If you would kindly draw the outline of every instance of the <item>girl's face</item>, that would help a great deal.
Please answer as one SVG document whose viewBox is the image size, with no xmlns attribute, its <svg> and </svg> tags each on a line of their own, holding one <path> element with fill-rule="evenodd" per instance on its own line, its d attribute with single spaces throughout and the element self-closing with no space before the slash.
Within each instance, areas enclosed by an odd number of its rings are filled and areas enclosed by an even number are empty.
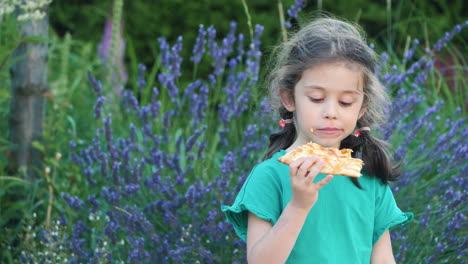
<svg viewBox="0 0 468 264">
<path fill-rule="evenodd" d="M 304 71 L 301 78 L 295 87 L 294 94 L 294 98 L 290 98 L 285 91 L 281 91 L 280 94 L 283 104 L 289 111 L 294 112 L 296 117 L 295 124 L 298 135 L 297 139 L 289 149 L 291 149 L 311 141 L 319 144 L 325 147 L 330 147 L 339 148 L 341 141 L 354 131 L 357 121 L 364 113 L 365 109 L 362 108 L 364 96 L 363 89 L 363 73 L 355 66 L 341 62 L 333 62 L 320 64 Z"/>
</svg>

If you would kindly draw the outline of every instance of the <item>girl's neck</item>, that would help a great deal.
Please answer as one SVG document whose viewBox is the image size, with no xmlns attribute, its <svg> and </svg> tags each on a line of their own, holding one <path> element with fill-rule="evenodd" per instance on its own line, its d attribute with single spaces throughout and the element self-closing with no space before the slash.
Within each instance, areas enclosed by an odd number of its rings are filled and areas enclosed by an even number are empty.
<svg viewBox="0 0 468 264">
<path fill-rule="evenodd" d="M 300 146 L 306 144 L 304 143 L 299 142 L 301 141 L 296 140 L 293 144 L 286 149 L 286 152 L 289 152 L 295 149 Z"/>
</svg>

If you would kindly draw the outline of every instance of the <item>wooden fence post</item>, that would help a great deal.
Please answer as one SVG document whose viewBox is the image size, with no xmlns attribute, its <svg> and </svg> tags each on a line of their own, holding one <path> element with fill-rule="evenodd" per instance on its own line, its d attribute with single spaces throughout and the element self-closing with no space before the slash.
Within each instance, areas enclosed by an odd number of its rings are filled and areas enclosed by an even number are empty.
<svg viewBox="0 0 468 264">
<path fill-rule="evenodd" d="M 20 44 L 13 54 L 16 61 L 11 68 L 12 92 L 9 119 L 9 136 L 12 147 L 9 154 L 9 171 L 13 173 L 21 172 L 26 180 L 32 181 L 36 178 L 37 170 L 41 169 L 42 153 L 33 147 L 31 143 L 35 141 L 42 142 L 43 126 L 45 111 L 45 99 L 43 95 L 48 90 L 47 73 L 48 44 L 41 41 L 27 41 Z M 21 31 L 24 37 L 33 36 L 44 38 L 48 38 L 48 17 L 46 12 L 46 16 L 41 19 L 29 21 L 21 26 Z"/>
</svg>

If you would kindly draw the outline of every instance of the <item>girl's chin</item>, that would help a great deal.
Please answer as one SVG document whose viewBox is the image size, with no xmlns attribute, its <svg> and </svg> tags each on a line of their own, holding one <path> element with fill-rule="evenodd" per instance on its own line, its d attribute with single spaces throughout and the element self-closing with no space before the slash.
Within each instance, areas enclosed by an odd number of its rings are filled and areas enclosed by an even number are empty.
<svg viewBox="0 0 468 264">
<path fill-rule="evenodd" d="M 329 148 L 339 148 L 340 144 L 340 142 L 333 141 L 327 140 L 312 140 L 314 139 L 310 140 L 314 143 L 321 145 L 322 147 Z"/>
</svg>

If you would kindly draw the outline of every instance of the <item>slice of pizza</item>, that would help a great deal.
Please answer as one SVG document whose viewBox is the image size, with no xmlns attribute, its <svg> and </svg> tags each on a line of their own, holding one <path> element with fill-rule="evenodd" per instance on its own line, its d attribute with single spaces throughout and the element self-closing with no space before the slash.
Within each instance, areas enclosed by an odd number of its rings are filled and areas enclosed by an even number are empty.
<svg viewBox="0 0 468 264">
<path fill-rule="evenodd" d="M 295 149 L 278 159 L 281 162 L 288 165 L 299 158 L 313 156 L 318 156 L 323 159 L 325 164 L 320 171 L 320 173 L 353 177 L 358 177 L 362 176 L 360 172 L 362 168 L 363 162 L 361 159 L 352 158 L 351 155 L 352 150 L 350 149 L 325 148 L 318 144 L 310 142 Z"/>
</svg>

